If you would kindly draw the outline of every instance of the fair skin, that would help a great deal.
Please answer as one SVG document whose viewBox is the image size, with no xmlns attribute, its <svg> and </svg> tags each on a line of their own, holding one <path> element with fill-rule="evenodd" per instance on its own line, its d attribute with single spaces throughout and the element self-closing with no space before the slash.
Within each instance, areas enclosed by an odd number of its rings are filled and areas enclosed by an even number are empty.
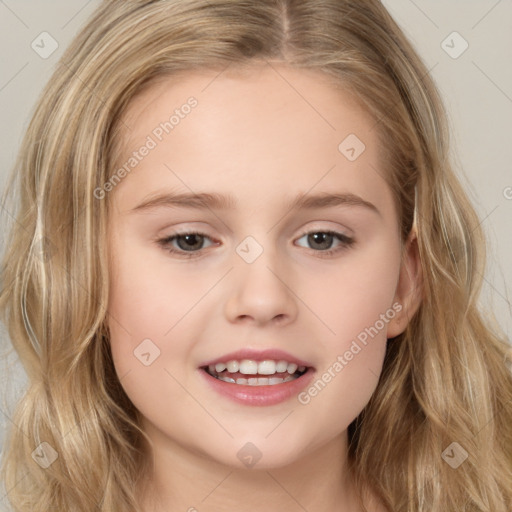
<svg viewBox="0 0 512 512">
<path fill-rule="evenodd" d="M 145 512 L 197 510 L 201 512 L 221 510 L 287 512 L 302 510 L 360 512 L 347 470 L 347 427 L 360 413 L 373 394 L 381 374 L 387 339 L 400 334 L 419 305 L 417 248 L 412 238 L 407 243 L 402 261 L 398 219 L 391 192 L 381 174 L 382 164 L 374 122 L 346 92 L 332 88 L 319 74 L 273 64 L 242 75 L 206 71 L 168 78 L 134 98 L 122 120 L 130 129 L 123 141 L 122 165 L 172 113 L 194 95 L 199 104 L 169 133 L 150 152 L 113 190 L 108 242 L 112 259 L 108 319 L 115 367 L 126 392 L 143 417 L 143 428 L 153 444 L 153 470 L 146 475 L 147 492 L 140 496 Z M 259 407 L 237 403 L 211 389 L 199 375 L 201 363 L 242 348 L 278 348 L 309 362 L 315 369 L 315 379 L 322 375 L 366 328 L 371 326 L 397 302 L 403 307 L 307 405 L 299 402 L 296 395 L 279 404 Z M 152 195 L 166 191 L 177 193 L 205 192 L 232 195 L 237 203 L 225 209 L 166 206 L 132 211 Z M 291 211 L 286 204 L 298 195 L 352 193 L 375 206 L 346 204 Z M 337 147 L 352 132 L 365 144 L 365 152 L 350 162 Z M 264 251 L 250 264 L 240 256 L 236 247 L 250 235 Z M 160 349 L 160 355 L 146 367 L 133 352 L 147 338 Z M 249 469 L 236 455 L 250 441 L 263 456 Z M 336 236 L 322 243 L 303 233 L 324 233 L 330 229 L 356 240 L 345 248 Z M 155 241 L 179 233 L 201 232 L 208 236 L 187 242 L 183 236 L 164 247 Z M 369 512 L 384 511 L 373 495 L 366 502 Z M 190 245 L 196 253 L 190 259 L 168 252 L 169 247 L 184 254 Z M 338 250 L 335 254 L 322 257 L 322 250 Z"/>
</svg>

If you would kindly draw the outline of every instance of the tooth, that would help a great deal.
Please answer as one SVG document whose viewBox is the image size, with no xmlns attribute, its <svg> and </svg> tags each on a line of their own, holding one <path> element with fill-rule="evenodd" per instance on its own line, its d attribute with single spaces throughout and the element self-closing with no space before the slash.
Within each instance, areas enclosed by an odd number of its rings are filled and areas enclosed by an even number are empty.
<svg viewBox="0 0 512 512">
<path fill-rule="evenodd" d="M 224 376 L 219 376 L 218 379 L 229 383 L 235 383 L 235 380 L 230 377 Z"/>
<path fill-rule="evenodd" d="M 260 374 L 267 375 L 271 375 L 275 373 L 276 369 L 276 365 L 274 361 L 270 360 L 264 360 L 258 364 L 258 369 L 257 373 Z"/>
<path fill-rule="evenodd" d="M 256 361 L 250 360 L 242 360 L 240 363 L 239 368 L 239 372 L 243 374 L 249 375 L 253 375 L 258 373 L 258 364 Z"/>
<path fill-rule="evenodd" d="M 226 370 L 230 373 L 234 373 L 239 372 L 246 375 L 253 375 L 257 374 L 266 375 L 272 375 L 276 373 L 286 373 L 293 375 L 297 370 L 302 373 L 306 370 L 306 366 L 299 366 L 294 363 L 288 363 L 287 361 L 283 360 L 277 362 L 272 360 L 266 360 L 259 362 L 252 360 L 246 359 L 241 361 L 231 360 L 225 363 L 218 363 L 214 365 L 209 365 L 208 369 L 210 373 L 215 373 L 219 374 Z M 241 383 L 247 384 L 246 379 L 242 379 Z M 225 382 L 234 382 L 232 379 Z M 283 380 L 286 382 L 293 379 Z M 252 385 L 258 384 L 253 382 Z M 276 381 L 275 384 L 280 383 Z"/>
<path fill-rule="evenodd" d="M 227 368 L 230 373 L 234 373 L 238 372 L 239 368 L 239 364 L 238 361 L 234 360 L 227 362 Z"/>
<path fill-rule="evenodd" d="M 280 384 L 291 381 L 296 379 L 298 377 L 291 375 L 289 375 L 284 379 L 276 377 L 268 378 L 264 377 L 263 379 L 262 377 L 256 378 L 257 377 L 247 379 L 243 378 L 239 378 L 235 380 L 230 377 L 222 375 L 217 377 L 220 380 L 230 383 L 234 383 L 240 385 L 260 386 L 265 385 L 275 385 Z"/>
<path fill-rule="evenodd" d="M 288 362 L 283 360 L 281 361 L 279 361 L 276 365 L 276 371 L 277 373 L 281 373 L 286 372 L 288 366 Z"/>
<path fill-rule="evenodd" d="M 290 375 L 291 374 L 295 373 L 298 367 L 295 363 L 290 363 L 289 365 L 288 363 L 287 370 Z"/>
</svg>

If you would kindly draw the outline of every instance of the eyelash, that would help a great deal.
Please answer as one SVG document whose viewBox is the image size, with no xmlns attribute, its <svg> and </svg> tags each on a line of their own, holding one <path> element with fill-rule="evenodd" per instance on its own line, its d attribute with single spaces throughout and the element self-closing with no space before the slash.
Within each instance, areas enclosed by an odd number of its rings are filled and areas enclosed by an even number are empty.
<svg viewBox="0 0 512 512">
<path fill-rule="evenodd" d="M 201 250 L 197 251 L 193 251 L 188 253 L 181 250 L 170 248 L 170 244 L 177 238 L 189 235 L 195 235 L 204 237 L 210 239 L 208 235 L 204 233 L 196 231 L 190 231 L 192 232 L 175 233 L 169 236 L 157 240 L 157 244 L 164 248 L 164 250 L 179 257 L 187 259 L 198 257 Z M 336 249 L 331 249 L 323 251 L 311 249 L 315 252 L 318 252 L 320 257 L 329 257 L 351 247 L 355 243 L 354 239 L 336 231 L 326 230 L 313 230 L 309 231 L 303 232 L 299 239 L 306 235 L 320 233 L 335 236 L 342 244 Z"/>
</svg>

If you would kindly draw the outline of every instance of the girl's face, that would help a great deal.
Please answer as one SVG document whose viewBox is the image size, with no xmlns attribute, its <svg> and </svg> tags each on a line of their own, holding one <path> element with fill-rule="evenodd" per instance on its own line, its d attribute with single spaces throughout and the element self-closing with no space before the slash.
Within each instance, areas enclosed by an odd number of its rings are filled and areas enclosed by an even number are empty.
<svg viewBox="0 0 512 512">
<path fill-rule="evenodd" d="M 99 200 L 113 199 L 108 237 L 112 260 L 108 322 L 115 365 L 125 391 L 142 414 L 145 430 L 162 453 L 188 453 L 234 467 L 277 467 L 289 464 L 335 442 L 344 444 L 347 426 L 360 414 L 376 388 L 382 368 L 387 339 L 401 333 L 414 309 L 412 289 L 417 266 L 416 252 L 409 243 L 402 262 L 398 222 L 391 192 L 383 177 L 383 163 L 377 139 L 376 124 L 348 93 L 333 88 L 320 74 L 273 65 L 242 75 L 213 72 L 196 73 L 165 79 L 134 99 L 124 117 L 124 152 L 114 171 L 118 177 L 96 192 Z M 286 383 L 256 386 L 225 382 L 208 375 L 203 367 L 212 362 L 234 359 L 296 361 L 309 368 L 303 376 Z M 208 194 L 204 200 L 173 201 L 173 196 Z M 254 365 L 245 363 L 238 369 L 247 374 Z M 245 349 L 254 351 L 234 357 L 228 354 Z M 256 366 L 262 375 L 273 364 Z M 287 354 L 260 354 L 275 349 Z M 257 377 L 235 373 L 235 379 Z"/>
</svg>

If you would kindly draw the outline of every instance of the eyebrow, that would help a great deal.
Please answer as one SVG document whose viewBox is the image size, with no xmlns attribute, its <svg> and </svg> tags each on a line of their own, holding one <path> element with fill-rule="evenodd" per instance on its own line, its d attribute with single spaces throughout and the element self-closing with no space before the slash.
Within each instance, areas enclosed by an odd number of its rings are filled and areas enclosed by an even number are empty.
<svg viewBox="0 0 512 512">
<path fill-rule="evenodd" d="M 162 193 L 150 197 L 130 210 L 129 213 L 136 212 L 143 212 L 155 209 L 161 207 L 178 207 L 194 209 L 211 209 L 224 210 L 236 208 L 236 201 L 234 197 L 230 195 L 223 195 L 216 193 Z M 304 209 L 309 210 L 341 206 L 356 206 L 363 207 L 376 213 L 381 217 L 381 213 L 374 204 L 352 193 L 320 193 L 313 195 L 302 194 L 296 197 L 287 205 L 289 210 L 297 210 Z"/>
</svg>

